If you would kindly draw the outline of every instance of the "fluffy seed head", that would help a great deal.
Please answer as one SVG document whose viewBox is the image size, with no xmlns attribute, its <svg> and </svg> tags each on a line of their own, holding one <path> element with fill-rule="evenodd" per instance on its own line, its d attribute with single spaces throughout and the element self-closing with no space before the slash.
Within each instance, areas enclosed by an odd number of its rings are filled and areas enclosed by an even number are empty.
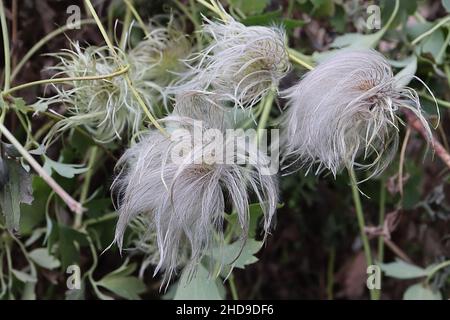
<svg viewBox="0 0 450 320">
<path fill-rule="evenodd" d="M 269 89 L 277 86 L 280 80 L 288 71 L 290 67 L 287 51 L 286 37 L 283 29 L 279 27 L 246 26 L 236 21 L 229 15 L 227 21 L 212 21 L 205 18 L 205 23 L 203 29 L 204 33 L 212 38 L 211 44 L 200 52 L 193 55 L 186 61 L 190 67 L 189 71 L 185 73 L 179 83 L 173 90 L 177 93 L 188 89 L 201 87 L 205 91 L 213 92 L 222 96 L 223 99 L 231 101 L 235 106 L 244 107 L 253 107 Z"/>
<path fill-rule="evenodd" d="M 49 106 L 55 103 L 64 103 L 68 109 L 69 117 L 57 123 L 46 140 L 50 143 L 54 134 L 74 126 L 83 126 L 97 140 L 101 142 L 109 142 L 116 138 L 120 138 L 127 131 L 131 134 L 137 132 L 142 122 L 143 112 L 140 106 L 132 94 L 129 85 L 123 75 L 97 80 L 81 80 L 69 81 L 63 85 L 54 86 L 57 93 L 53 97 L 41 99 L 39 103 L 44 103 Z M 116 47 L 119 58 L 113 57 L 107 47 L 96 47 L 92 46 L 82 49 L 78 43 L 73 43 L 73 50 L 66 50 L 53 56 L 59 59 L 60 63 L 50 69 L 56 72 L 55 77 L 62 77 L 79 78 L 89 76 L 97 76 L 106 75 L 116 72 L 128 64 L 128 59 L 125 53 Z M 129 75 L 136 89 L 141 95 L 146 104 L 151 107 L 154 101 L 146 83 L 135 78 L 131 66 Z"/>
<path fill-rule="evenodd" d="M 235 142 L 226 140 L 224 144 L 219 144 L 217 139 L 194 141 L 197 137 L 195 130 L 203 131 L 214 123 L 203 124 L 185 116 L 173 115 L 164 119 L 167 130 L 172 131 L 172 138 L 166 138 L 157 131 L 151 131 L 138 143 L 132 147 L 123 155 L 118 164 L 122 169 L 114 183 L 113 188 L 118 195 L 119 218 L 116 229 L 115 240 L 121 248 L 125 229 L 130 221 L 138 215 L 145 215 L 149 222 L 149 229 L 155 233 L 159 254 L 159 259 L 155 272 L 163 271 L 167 282 L 181 261 L 187 261 L 187 268 L 193 268 L 202 258 L 207 253 L 214 249 L 219 249 L 223 243 L 223 223 L 226 203 L 230 204 L 238 214 L 243 240 L 247 236 L 249 224 L 249 204 L 252 193 L 259 201 L 264 213 L 265 230 L 268 231 L 277 203 L 277 183 L 275 177 L 261 174 L 259 164 L 246 165 L 222 163 L 214 161 L 218 151 L 226 145 Z M 242 160 L 249 157 L 242 145 L 236 145 L 235 157 Z M 175 134 L 175 129 L 183 128 Z"/>
<path fill-rule="evenodd" d="M 417 115 L 431 136 L 431 131 L 422 113 L 420 102 L 417 93 L 412 89 L 398 85 L 388 62 L 381 54 L 373 50 L 343 50 L 322 63 L 305 75 L 301 81 L 283 93 L 288 100 L 288 109 L 285 113 L 282 122 L 283 133 L 284 157 L 294 159 L 290 164 L 305 166 L 308 170 L 317 164 L 317 172 L 328 168 L 334 175 L 344 167 L 352 167 L 369 170 L 374 174 L 380 173 L 388 165 L 397 149 L 399 137 L 398 128 L 399 119 L 397 113 L 402 108 L 409 109 Z"/>
</svg>

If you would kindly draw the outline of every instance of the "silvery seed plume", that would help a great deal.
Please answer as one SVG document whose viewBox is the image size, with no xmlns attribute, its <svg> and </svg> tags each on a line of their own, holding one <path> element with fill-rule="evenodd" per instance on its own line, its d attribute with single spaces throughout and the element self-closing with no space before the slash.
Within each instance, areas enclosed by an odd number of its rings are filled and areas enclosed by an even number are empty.
<svg viewBox="0 0 450 320">
<path fill-rule="evenodd" d="M 230 164 L 219 161 L 217 151 L 234 142 L 229 139 L 224 139 L 225 143 L 220 143 L 215 139 L 204 141 L 195 134 L 196 129 L 202 132 L 214 125 L 200 122 L 185 116 L 171 115 L 163 120 L 166 124 L 166 128 L 173 133 L 171 139 L 165 137 L 158 131 L 152 130 L 138 143 L 126 151 L 117 164 L 122 169 L 113 185 L 113 189 L 118 196 L 119 219 L 116 227 L 115 242 L 122 247 L 124 233 L 129 222 L 137 216 L 144 215 L 149 218 L 149 232 L 155 232 L 159 254 L 159 259 L 154 273 L 164 272 L 164 281 L 168 282 L 182 260 L 186 262 L 186 252 L 188 252 L 187 267 L 192 272 L 204 256 L 212 250 L 220 250 L 223 244 L 223 223 L 225 212 L 225 206 L 228 202 L 237 213 L 242 231 L 241 238 L 246 239 L 249 226 L 249 203 L 252 194 L 259 201 L 264 213 L 264 229 L 268 232 L 278 198 L 276 177 L 262 174 L 258 163 L 251 165 L 241 165 L 236 161 Z M 250 156 L 243 145 L 235 144 L 235 158 L 246 159 Z M 178 157 L 175 162 L 174 155 Z"/>
<path fill-rule="evenodd" d="M 294 160 L 288 166 L 305 166 L 308 170 L 316 165 L 316 173 L 326 168 L 335 174 L 344 167 L 370 170 L 374 176 L 384 170 L 392 159 L 398 146 L 399 135 L 398 124 L 402 122 L 398 117 L 398 111 L 404 108 L 412 111 L 419 118 L 431 137 L 431 133 L 428 123 L 422 114 L 422 110 L 417 93 L 411 88 L 398 85 L 388 62 L 381 54 L 373 50 L 344 50 L 331 57 L 306 74 L 300 82 L 282 93 L 288 100 L 288 108 L 283 117 L 281 125 L 285 159 Z"/>
<path fill-rule="evenodd" d="M 196 120 L 202 121 L 204 126 L 210 128 L 219 129 L 222 131 L 232 127 L 230 119 L 227 115 L 230 111 L 229 108 L 223 107 L 223 101 L 219 100 L 217 95 L 213 94 L 204 93 L 200 91 L 191 90 L 186 92 L 180 93 L 176 96 L 174 104 L 173 114 L 182 117 L 187 117 Z"/>
<path fill-rule="evenodd" d="M 62 85 L 54 86 L 57 95 L 41 99 L 39 103 L 43 103 L 49 106 L 64 103 L 68 109 L 68 118 L 58 122 L 46 138 L 46 143 L 50 143 L 54 138 L 55 134 L 76 126 L 83 126 L 96 140 L 106 143 L 120 137 L 124 134 L 132 135 L 139 130 L 143 120 L 143 112 L 141 107 L 134 97 L 125 78 L 121 75 L 117 77 L 97 80 L 83 80 L 69 81 Z M 54 77 L 80 77 L 106 75 L 117 71 L 130 62 L 127 55 L 117 47 L 119 61 L 110 54 L 108 47 L 98 47 L 90 46 L 84 49 L 74 42 L 72 50 L 66 50 L 58 54 L 53 54 L 59 61 L 59 65 L 49 68 L 56 73 Z M 140 94 L 147 106 L 152 107 L 155 101 L 151 83 L 143 81 L 137 77 L 136 68 L 132 65 L 129 71 L 129 75 L 136 89 Z"/>
<path fill-rule="evenodd" d="M 216 93 L 222 95 L 223 99 L 231 101 L 233 105 L 244 108 L 254 106 L 272 88 L 277 87 L 281 78 L 285 76 L 290 67 L 287 49 L 285 32 L 281 27 L 247 26 L 234 20 L 231 16 L 227 15 L 227 21 L 212 21 L 205 18 L 205 23 L 203 27 L 203 32 L 212 39 L 211 44 L 200 52 L 192 55 L 186 62 L 190 66 L 190 70 L 182 75 L 180 82 L 171 90 L 177 93 L 201 86 L 204 91 Z"/>
</svg>

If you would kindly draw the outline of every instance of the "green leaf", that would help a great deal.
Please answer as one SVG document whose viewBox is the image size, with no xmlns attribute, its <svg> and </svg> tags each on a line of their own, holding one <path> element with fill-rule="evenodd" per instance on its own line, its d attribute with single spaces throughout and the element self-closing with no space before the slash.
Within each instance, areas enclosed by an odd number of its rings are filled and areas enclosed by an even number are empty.
<svg viewBox="0 0 450 320">
<path fill-rule="evenodd" d="M 421 43 L 421 53 L 426 55 L 427 54 L 431 55 L 435 61 L 439 64 L 442 63 L 441 59 L 439 58 L 439 54 L 444 44 L 445 40 L 444 34 L 442 30 L 437 30 L 424 39 Z"/>
<path fill-rule="evenodd" d="M 58 256 L 61 260 L 62 266 L 64 269 L 73 264 L 78 264 L 80 258 L 79 249 L 81 245 L 87 245 L 88 243 L 85 234 L 64 225 L 60 224 L 57 226 L 58 230 L 58 237 L 59 241 Z"/>
<path fill-rule="evenodd" d="M 258 261 L 258 258 L 254 256 L 261 248 L 263 243 L 250 238 L 245 243 L 244 247 L 242 247 L 242 241 L 237 241 L 231 244 L 226 245 L 222 248 L 218 248 L 214 249 L 211 257 L 220 263 L 227 266 L 239 268 L 244 269 L 246 265 L 254 263 Z"/>
<path fill-rule="evenodd" d="M 273 23 L 281 18 L 282 14 L 282 10 L 280 9 L 278 10 L 268 12 L 258 15 L 253 15 L 241 20 L 242 23 L 247 26 L 256 25 L 268 25 Z"/>
<path fill-rule="evenodd" d="M 199 264 L 195 273 L 194 277 L 189 282 L 189 271 L 186 269 L 184 270 L 178 283 L 175 295 L 173 300 L 223 300 L 224 298 L 223 290 L 221 290 L 221 283 L 220 279 L 211 279 L 207 270 L 203 265 Z"/>
<path fill-rule="evenodd" d="M 13 269 L 11 269 L 11 271 L 17 279 L 24 283 L 30 282 L 31 283 L 35 283 L 37 282 L 37 278 L 35 276 L 31 276 L 33 275 L 17 270 Z"/>
<path fill-rule="evenodd" d="M 450 12 L 450 0 L 442 0 L 442 4 L 445 9 L 449 14 Z"/>
<path fill-rule="evenodd" d="M 126 299 L 133 300 L 140 300 L 139 294 L 146 292 L 146 287 L 144 283 L 139 279 L 135 277 L 131 276 L 111 275 L 107 275 L 98 282 L 97 284 L 109 290 L 119 296 Z"/>
<path fill-rule="evenodd" d="M 405 67 L 399 72 L 395 75 L 395 83 L 396 87 L 400 88 L 408 85 L 409 83 L 413 78 L 417 70 L 417 59 L 415 55 L 412 55 L 412 56 L 408 58 L 403 62 L 406 63 Z"/>
<path fill-rule="evenodd" d="M 246 15 L 258 14 L 262 13 L 267 6 L 269 4 L 270 0 L 251 0 L 253 1 L 245 0 L 228 0 L 229 5 L 239 10 Z"/>
<path fill-rule="evenodd" d="M 6 225 L 9 230 L 18 230 L 20 219 L 20 203 L 31 204 L 33 200 L 30 174 L 24 170 L 22 166 L 16 161 L 11 159 L 7 159 L 2 161 L 6 168 L 8 174 L 7 181 L 0 190 L 0 206 L 5 219 Z"/>
<path fill-rule="evenodd" d="M 247 17 L 240 21 L 245 25 L 249 26 L 256 25 L 282 25 L 285 29 L 290 30 L 295 28 L 304 26 L 306 23 L 304 20 L 285 18 L 282 17 L 282 13 L 281 9 L 275 11 L 271 11 L 260 15 L 255 15 Z"/>
<path fill-rule="evenodd" d="M 366 35 L 358 33 L 348 33 L 341 36 L 336 37 L 330 46 L 333 48 L 342 48 L 346 47 L 351 48 L 373 48 L 380 39 L 380 33 L 376 32 L 376 33 Z"/>
<path fill-rule="evenodd" d="M 39 248 L 34 250 L 29 253 L 29 257 L 38 265 L 44 268 L 51 270 L 57 268 L 61 265 L 59 260 L 53 256 L 49 254 L 47 248 Z"/>
<path fill-rule="evenodd" d="M 434 291 L 430 288 L 428 286 L 424 286 L 422 283 L 418 283 L 411 286 L 406 290 L 403 296 L 404 301 L 405 300 L 442 300 L 442 295 L 440 291 Z"/>
<path fill-rule="evenodd" d="M 312 15 L 319 17 L 323 17 L 327 16 L 330 17 L 334 15 L 335 13 L 335 4 L 333 0 L 310 0 L 314 7 L 313 10 Z"/>
<path fill-rule="evenodd" d="M 45 157 L 44 168 L 49 175 L 53 171 L 54 171 L 60 175 L 67 178 L 73 178 L 76 174 L 80 174 L 85 172 L 89 169 L 82 166 L 85 166 L 81 164 L 67 164 L 58 162 L 51 159 L 47 157 Z"/>
<path fill-rule="evenodd" d="M 249 238 L 254 238 L 256 235 L 260 219 L 260 218 L 263 214 L 263 212 L 261 207 L 259 203 L 252 203 L 254 204 L 250 204 L 249 209 L 250 218 L 249 223 L 249 230 L 248 232 Z M 229 224 L 232 225 L 239 223 L 237 213 L 235 212 L 230 215 L 226 215 L 226 219 Z"/>
<path fill-rule="evenodd" d="M 399 279 L 410 279 L 423 277 L 429 275 L 427 270 L 400 260 L 396 260 L 398 261 L 390 263 L 380 265 L 381 269 L 385 272 L 386 276 L 387 276 Z"/>
</svg>

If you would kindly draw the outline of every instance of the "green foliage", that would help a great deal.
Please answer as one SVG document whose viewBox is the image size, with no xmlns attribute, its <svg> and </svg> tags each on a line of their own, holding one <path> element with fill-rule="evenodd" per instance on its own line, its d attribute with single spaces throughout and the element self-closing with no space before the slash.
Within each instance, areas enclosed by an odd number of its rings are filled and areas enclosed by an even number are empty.
<svg viewBox="0 0 450 320">
<path fill-rule="evenodd" d="M 81 124 L 65 132 L 45 151 L 42 143 L 43 138 L 53 126 L 64 118 L 64 103 L 58 102 L 55 106 L 34 101 L 29 97 L 45 96 L 50 86 L 38 92 L 23 90 L 0 96 L 0 123 L 11 129 L 14 135 L 55 181 L 85 208 L 82 214 L 74 214 L 43 178 L 32 174 L 33 170 L 19 152 L 2 135 L 0 150 L 0 299 L 138 299 L 152 297 L 171 299 L 224 299 L 235 296 L 235 280 L 255 289 L 257 297 L 266 297 L 278 285 L 259 283 L 273 281 L 272 275 L 285 272 L 293 282 L 301 283 L 303 291 L 311 291 L 314 298 L 325 296 L 317 287 L 323 288 L 324 270 L 328 272 L 327 287 L 332 296 L 336 280 L 333 274 L 348 272 L 343 266 L 362 250 L 347 178 L 344 174 L 337 176 L 297 173 L 279 180 L 282 196 L 278 216 L 279 227 L 269 237 L 269 261 L 257 260 L 262 246 L 262 209 L 258 203 L 250 205 L 248 239 L 240 239 L 238 215 L 231 209 L 225 214 L 225 246 L 216 248 L 195 267 L 188 269 L 181 264 L 179 277 L 170 283 L 166 292 L 158 277 L 152 278 L 153 270 L 145 271 L 148 265 L 149 248 L 135 248 L 141 237 L 139 228 L 132 228 L 125 235 L 124 251 L 121 257 L 115 246 L 110 247 L 113 240 L 117 214 L 111 198 L 110 186 L 115 174 L 114 169 L 117 159 L 137 136 L 125 136 L 107 143 L 98 143 Z M 434 100 L 427 88 L 415 76 L 421 78 L 439 100 L 442 127 L 435 132 L 446 149 L 448 137 L 446 122 L 449 103 L 448 85 L 450 81 L 450 0 L 441 0 L 442 8 L 429 18 L 420 10 L 427 2 L 400 0 L 396 10 L 396 1 L 380 1 L 382 29 L 369 31 L 364 25 L 368 14 L 365 7 L 352 7 L 350 2 L 330 0 L 300 0 L 280 1 L 258 0 L 229 0 L 221 2 L 233 17 L 248 26 L 284 26 L 291 47 L 297 50 L 295 54 L 311 64 L 318 63 L 339 48 L 376 48 L 389 57 L 400 84 L 410 86 L 418 91 L 424 108 L 432 118 L 437 116 Z M 420 242 L 415 235 L 431 229 L 440 246 L 449 236 L 450 203 L 446 201 L 449 178 L 448 171 L 412 129 L 402 163 L 399 153 L 383 176 L 360 184 L 365 215 L 369 232 L 373 232 L 371 243 L 374 249 L 381 230 L 388 233 L 387 239 L 398 246 L 415 264 L 395 259 L 399 252 L 386 249 L 379 262 L 385 276 L 383 280 L 392 284 L 408 282 L 409 286 L 402 293 L 405 300 L 428 299 L 439 300 L 448 298 L 450 290 L 448 256 L 428 250 L 431 240 Z M 196 1 L 173 1 L 174 18 L 184 33 L 190 33 L 192 44 L 200 48 L 208 39 L 197 38 L 202 14 L 213 19 L 216 15 Z M 122 0 L 111 1 L 108 18 L 108 34 L 115 35 L 114 18 L 123 22 L 127 9 Z M 396 237 L 396 226 L 384 225 L 378 214 L 383 210 L 386 214 L 396 211 L 403 212 L 400 236 Z M 146 19 L 167 9 L 148 1 L 135 1 L 136 10 Z M 80 289 L 69 289 L 66 282 L 70 275 L 68 271 L 70 266 L 79 266 L 81 275 Z M 143 39 L 144 33 L 136 26 L 128 39 L 132 48 Z M 264 263 L 258 283 L 244 283 L 246 274 L 257 280 L 253 263 Z M 274 106 L 269 116 L 269 124 L 274 126 L 281 111 Z M 304 74 L 305 70 L 299 67 L 286 78 L 288 82 Z M 166 114 L 166 107 L 159 100 L 154 107 L 158 116 Z M 245 119 L 252 114 L 238 110 L 234 116 Z M 398 174 L 401 166 L 403 172 L 400 192 Z M 242 298 L 255 297 L 250 288 Z M 35 70 L 40 58 L 36 56 L 31 64 Z M 93 148 L 97 151 L 91 164 L 89 157 Z M 385 199 L 381 201 L 380 185 L 385 192 Z M 283 290 L 274 291 L 273 295 L 290 289 L 284 284 Z M 374 258 L 378 258 L 380 252 L 374 250 Z M 101 79 L 107 87 L 109 79 Z M 284 102 L 281 98 L 277 103 L 282 107 Z M 153 242 L 152 250 L 157 250 L 157 244 Z M 407 130 L 400 129 L 403 137 Z M 365 179 L 363 172 L 358 178 Z"/>
</svg>

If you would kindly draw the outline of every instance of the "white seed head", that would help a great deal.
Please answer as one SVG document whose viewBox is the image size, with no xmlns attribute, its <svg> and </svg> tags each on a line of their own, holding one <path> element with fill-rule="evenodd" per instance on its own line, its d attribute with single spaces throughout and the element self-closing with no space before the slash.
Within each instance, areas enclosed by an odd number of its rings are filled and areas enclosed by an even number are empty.
<svg viewBox="0 0 450 320">
<path fill-rule="evenodd" d="M 130 221 L 140 214 L 148 218 L 150 232 L 155 232 L 159 256 L 159 260 L 155 270 L 164 272 L 164 280 L 168 282 L 181 261 L 187 261 L 187 268 L 193 268 L 206 254 L 223 246 L 223 222 L 225 214 L 225 207 L 228 202 L 237 213 L 239 224 L 242 230 L 241 238 L 246 239 L 249 226 L 249 204 L 252 194 L 259 201 L 264 213 L 264 228 L 267 233 L 278 201 L 277 181 L 274 176 L 262 175 L 258 164 L 243 165 L 214 162 L 214 153 L 205 158 L 205 150 L 218 150 L 231 141 L 219 145 L 216 139 L 206 141 L 192 141 L 192 137 L 196 138 L 195 130 L 203 130 L 210 127 L 185 116 L 173 115 L 164 119 L 168 131 L 179 128 L 176 139 L 163 137 L 160 132 L 155 130 L 151 131 L 138 143 L 125 152 L 118 164 L 121 171 L 114 183 L 113 188 L 118 196 L 119 219 L 116 228 L 115 241 L 121 249 L 125 230 Z M 244 159 L 249 157 L 242 146 L 236 145 L 236 158 Z M 173 154 L 179 155 L 178 161 L 174 161 Z M 195 147 L 186 149 L 184 143 Z"/>
<path fill-rule="evenodd" d="M 373 50 L 343 50 L 317 66 L 314 70 L 307 73 L 299 83 L 282 93 L 288 100 L 288 109 L 282 117 L 282 144 L 284 148 L 284 159 L 295 160 L 288 165 L 305 166 L 308 170 L 316 166 L 318 173 L 323 169 L 329 169 L 334 175 L 344 167 L 352 167 L 371 171 L 373 175 L 380 173 L 390 162 L 397 149 L 399 137 L 398 126 L 401 121 L 396 113 L 402 108 L 409 109 L 417 115 L 430 135 L 431 131 L 423 115 L 419 99 L 417 94 L 412 88 L 398 86 L 388 61 L 379 53 Z"/>
<path fill-rule="evenodd" d="M 277 87 L 281 78 L 285 76 L 290 67 L 287 50 L 285 31 L 281 27 L 246 26 L 236 21 L 229 15 L 226 22 L 212 21 L 205 18 L 205 23 L 203 27 L 203 32 L 212 39 L 211 44 L 200 52 L 193 55 L 186 61 L 191 69 L 182 75 L 181 80 L 172 90 L 177 93 L 191 89 L 196 89 L 200 88 L 206 91 L 221 95 L 223 100 L 231 101 L 234 106 L 243 107 L 252 107 L 272 88 Z"/>
<path fill-rule="evenodd" d="M 40 102 L 47 105 L 64 103 L 68 109 L 68 117 L 57 124 L 46 138 L 47 143 L 51 141 L 56 133 L 75 126 L 83 126 L 96 140 L 106 143 L 121 137 L 124 133 L 133 134 L 139 130 L 143 119 L 143 110 L 133 95 L 125 76 L 121 75 L 115 77 L 96 80 L 84 80 L 68 81 L 62 85 L 54 86 L 57 93 L 53 97 L 41 99 Z M 75 42 L 72 50 L 66 50 L 53 56 L 59 59 L 60 63 L 50 69 L 56 72 L 55 77 L 63 77 L 78 78 L 82 77 L 107 75 L 116 72 L 128 64 L 128 59 L 125 53 L 118 48 L 115 49 L 119 58 L 112 56 L 107 46 L 97 47 L 91 46 L 83 49 Z M 140 94 L 145 103 L 151 108 L 155 102 L 151 91 L 146 83 L 135 78 L 136 73 L 129 71 L 129 75 L 136 89 Z"/>
</svg>

